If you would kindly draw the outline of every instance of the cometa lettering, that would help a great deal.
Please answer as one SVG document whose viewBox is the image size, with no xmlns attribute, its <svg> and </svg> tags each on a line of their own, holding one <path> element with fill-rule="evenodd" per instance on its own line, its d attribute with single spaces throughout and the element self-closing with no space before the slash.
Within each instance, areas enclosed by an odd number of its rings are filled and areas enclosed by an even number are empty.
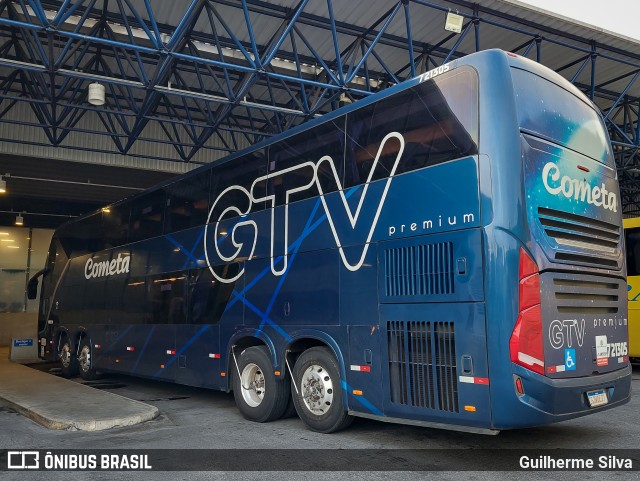
<svg viewBox="0 0 640 481">
<path fill-rule="evenodd" d="M 562 175 L 558 166 L 552 162 L 548 162 L 544 167 L 542 173 L 542 178 L 546 191 L 553 195 L 563 195 L 567 198 L 601 207 L 609 211 L 617 212 L 617 197 L 615 193 L 607 190 L 604 182 L 599 186 L 593 186 L 585 180 L 580 180 L 572 178 L 567 175 Z"/>
<path fill-rule="evenodd" d="M 91 258 L 88 259 L 85 265 L 85 278 L 87 279 L 103 277 L 126 273 L 129 273 L 130 263 L 130 256 L 128 255 L 123 256 L 119 253 L 117 258 L 100 262 L 96 262 Z"/>
</svg>

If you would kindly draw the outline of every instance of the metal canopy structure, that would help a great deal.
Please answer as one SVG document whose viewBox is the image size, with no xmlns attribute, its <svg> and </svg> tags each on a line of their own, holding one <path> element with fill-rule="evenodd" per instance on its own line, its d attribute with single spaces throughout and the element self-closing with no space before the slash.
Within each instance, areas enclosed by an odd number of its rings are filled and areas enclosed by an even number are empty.
<svg viewBox="0 0 640 481">
<path fill-rule="evenodd" d="M 0 125 L 11 124 L 13 130 L 0 141 L 126 156 L 197 165 L 208 162 L 328 112 L 454 59 L 482 49 L 500 48 L 537 60 L 565 76 L 594 100 L 605 116 L 615 149 L 625 213 L 640 213 L 640 122 L 640 42 L 536 10 L 514 0 L 473 3 L 462 0 L 371 0 L 357 2 L 342 0 L 0 0 Z M 444 31 L 445 14 L 452 10 L 465 17 L 461 34 Z M 96 106 L 87 102 L 88 86 L 96 81 L 105 87 L 105 104 Z"/>
</svg>

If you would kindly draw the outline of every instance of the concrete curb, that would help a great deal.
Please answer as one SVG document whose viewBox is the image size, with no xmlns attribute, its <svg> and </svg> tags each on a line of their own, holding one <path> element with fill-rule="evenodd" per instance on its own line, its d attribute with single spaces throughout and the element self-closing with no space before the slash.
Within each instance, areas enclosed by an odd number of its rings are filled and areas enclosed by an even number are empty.
<svg viewBox="0 0 640 481">
<path fill-rule="evenodd" d="M 0 398 L 6 401 L 18 412 L 49 429 L 95 431 L 134 425 L 151 420 L 159 415 L 158 408 L 139 401 L 126 398 L 113 393 L 97 389 L 39 371 L 35 369 L 8 361 L 0 348 Z"/>
<path fill-rule="evenodd" d="M 145 412 L 139 414 L 120 417 L 83 420 L 75 419 L 68 417 L 62 415 L 58 417 L 50 414 L 40 412 L 36 409 L 26 406 L 18 401 L 14 401 L 0 392 L 0 398 L 7 402 L 11 407 L 21 414 L 48 429 L 59 430 L 78 431 L 97 431 L 115 428 L 135 425 L 152 420 L 158 416 L 160 412 L 158 408 L 144 403 L 119 396 L 112 393 L 102 392 L 102 394 L 110 394 L 131 403 L 136 403 L 145 408 Z"/>
</svg>

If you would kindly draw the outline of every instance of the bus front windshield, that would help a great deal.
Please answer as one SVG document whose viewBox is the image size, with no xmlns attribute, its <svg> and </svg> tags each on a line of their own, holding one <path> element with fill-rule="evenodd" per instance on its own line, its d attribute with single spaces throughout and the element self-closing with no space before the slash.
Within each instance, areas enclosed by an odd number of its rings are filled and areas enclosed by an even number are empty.
<svg viewBox="0 0 640 481">
<path fill-rule="evenodd" d="M 524 131 L 544 138 L 606 164 L 612 166 L 612 158 L 607 136 L 602 120 L 596 111 L 573 94 L 554 83 L 535 74 L 518 68 L 511 68 L 515 91 L 517 110 L 520 128 Z"/>
</svg>

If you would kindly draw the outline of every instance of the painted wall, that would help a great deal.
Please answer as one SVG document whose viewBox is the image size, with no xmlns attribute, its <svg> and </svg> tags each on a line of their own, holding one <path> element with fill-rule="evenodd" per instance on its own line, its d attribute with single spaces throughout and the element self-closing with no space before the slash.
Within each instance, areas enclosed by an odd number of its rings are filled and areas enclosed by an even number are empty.
<svg viewBox="0 0 640 481">
<path fill-rule="evenodd" d="M 37 337 L 37 312 L 26 313 L 0 313 L 0 347 L 6 347 L 10 345 L 12 338 L 18 338 Z"/>
</svg>

